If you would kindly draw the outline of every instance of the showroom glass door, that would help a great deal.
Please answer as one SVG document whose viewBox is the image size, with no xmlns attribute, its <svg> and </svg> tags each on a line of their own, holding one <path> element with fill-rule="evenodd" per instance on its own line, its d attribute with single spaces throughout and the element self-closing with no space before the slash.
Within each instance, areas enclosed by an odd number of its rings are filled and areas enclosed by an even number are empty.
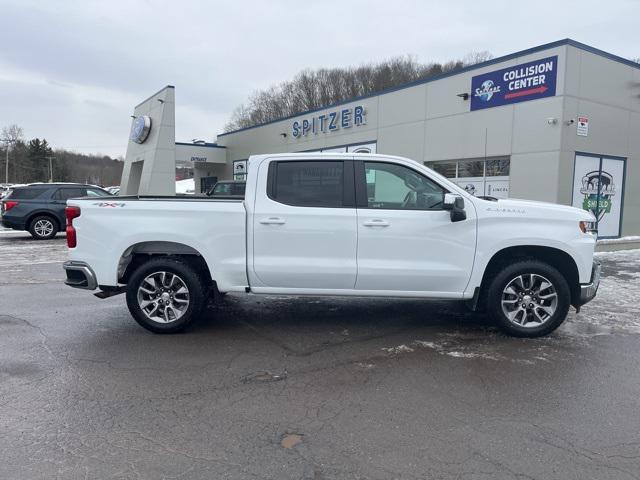
<svg viewBox="0 0 640 480">
<path fill-rule="evenodd" d="M 573 195 L 573 206 L 589 211 L 596 217 L 596 226 L 599 238 L 615 238 L 621 236 L 621 223 L 624 195 L 624 185 L 626 162 L 626 158 L 582 153 L 576 153 L 574 168 Z"/>
</svg>

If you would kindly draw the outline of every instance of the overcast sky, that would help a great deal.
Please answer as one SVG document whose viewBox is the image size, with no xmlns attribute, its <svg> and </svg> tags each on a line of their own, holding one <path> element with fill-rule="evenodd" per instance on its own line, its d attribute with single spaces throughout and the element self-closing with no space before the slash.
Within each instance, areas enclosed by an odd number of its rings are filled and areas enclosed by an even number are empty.
<svg viewBox="0 0 640 480">
<path fill-rule="evenodd" d="M 16 123 L 23 127 L 26 138 L 46 137 L 53 146 L 85 152 L 124 156 L 133 106 L 169 83 L 176 86 L 176 140 L 187 141 L 196 138 L 212 141 L 221 130 L 232 112 L 253 91 L 290 78 L 301 69 L 355 65 L 409 53 L 424 62 L 461 58 L 470 51 L 487 50 L 498 56 L 568 37 L 626 58 L 640 57 L 640 0 L 539 0 L 526 2 L 509 0 L 385 1 L 360 0 L 288 1 L 176 1 L 144 0 L 62 1 L 0 0 L 0 126 Z"/>
</svg>

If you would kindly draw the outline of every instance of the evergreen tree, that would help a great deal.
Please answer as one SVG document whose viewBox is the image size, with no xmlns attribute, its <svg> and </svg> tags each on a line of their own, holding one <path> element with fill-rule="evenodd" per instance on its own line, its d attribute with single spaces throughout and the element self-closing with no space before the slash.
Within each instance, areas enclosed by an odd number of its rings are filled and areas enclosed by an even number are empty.
<svg viewBox="0 0 640 480">
<path fill-rule="evenodd" d="M 28 145 L 28 150 L 29 168 L 33 173 L 32 177 L 37 181 L 48 181 L 49 177 L 49 157 L 53 157 L 53 152 L 46 139 L 33 138 Z"/>
</svg>

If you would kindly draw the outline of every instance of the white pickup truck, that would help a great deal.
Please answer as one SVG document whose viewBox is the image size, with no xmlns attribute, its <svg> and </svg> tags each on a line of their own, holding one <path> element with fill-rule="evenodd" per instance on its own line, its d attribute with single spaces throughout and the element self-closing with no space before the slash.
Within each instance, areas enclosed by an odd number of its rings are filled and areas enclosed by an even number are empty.
<svg viewBox="0 0 640 480">
<path fill-rule="evenodd" d="M 417 297 L 466 301 L 473 310 L 483 310 L 507 333 L 531 338 L 549 333 L 563 322 L 571 305 L 577 308 L 594 298 L 600 279 L 600 266 L 592 260 L 597 237 L 587 227 L 594 219 L 590 213 L 571 207 L 530 201 L 477 198 L 416 161 L 386 155 L 301 153 L 252 156 L 249 160 L 245 198 L 215 199 L 204 197 L 133 197 L 69 199 L 66 211 L 69 260 L 64 265 L 69 286 L 99 291 L 96 295 L 103 298 L 125 291 L 129 310 L 139 324 L 156 333 L 168 333 L 182 330 L 203 312 L 209 296 L 235 292 L 288 295 Z"/>
</svg>

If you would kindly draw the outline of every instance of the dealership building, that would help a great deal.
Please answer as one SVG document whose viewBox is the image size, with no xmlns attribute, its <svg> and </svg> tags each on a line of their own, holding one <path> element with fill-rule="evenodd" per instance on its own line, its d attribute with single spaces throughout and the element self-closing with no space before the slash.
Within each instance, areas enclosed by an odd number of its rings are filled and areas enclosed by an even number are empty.
<svg viewBox="0 0 640 480">
<path fill-rule="evenodd" d="M 602 237 L 640 235 L 640 64 L 567 39 L 515 53 L 434 77 L 256 126 L 219 134 L 215 143 L 175 143 L 176 166 L 193 171 L 197 192 L 204 191 L 220 179 L 244 179 L 247 158 L 254 154 L 289 152 L 369 152 L 404 156 L 431 167 L 473 194 L 501 198 L 512 197 L 561 203 L 591 210 L 599 218 L 599 232 Z"/>
</svg>

